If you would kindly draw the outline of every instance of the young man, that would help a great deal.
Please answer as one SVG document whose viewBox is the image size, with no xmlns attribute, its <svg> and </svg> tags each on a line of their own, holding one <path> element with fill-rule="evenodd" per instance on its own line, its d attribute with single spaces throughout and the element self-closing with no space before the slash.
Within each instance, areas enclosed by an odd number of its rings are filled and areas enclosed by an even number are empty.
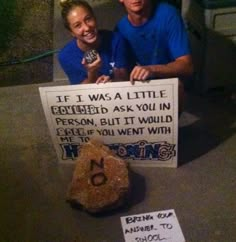
<svg viewBox="0 0 236 242">
<path fill-rule="evenodd" d="M 193 67 L 189 47 L 188 38 L 183 21 L 177 9 L 169 4 L 161 2 L 149 0 L 119 0 L 124 6 L 127 12 L 127 16 L 123 17 L 118 23 L 116 27 L 117 29 L 129 43 L 134 54 L 136 65 L 131 72 L 130 77 L 130 81 L 133 82 L 136 80 L 144 80 L 152 78 L 162 78 L 179 77 L 180 79 L 190 77 L 193 71 Z"/>
<path fill-rule="evenodd" d="M 127 16 L 123 17 L 117 24 L 116 28 L 129 43 L 133 52 L 136 65 L 130 73 L 130 82 L 141 81 L 157 78 L 164 78 L 179 77 L 179 115 L 183 110 L 184 101 L 185 97 L 184 86 L 182 81 L 188 78 L 192 75 L 193 69 L 192 59 L 190 53 L 188 38 L 183 21 L 178 11 L 175 7 L 157 0 L 119 0 L 124 6 L 127 12 Z"/>
</svg>

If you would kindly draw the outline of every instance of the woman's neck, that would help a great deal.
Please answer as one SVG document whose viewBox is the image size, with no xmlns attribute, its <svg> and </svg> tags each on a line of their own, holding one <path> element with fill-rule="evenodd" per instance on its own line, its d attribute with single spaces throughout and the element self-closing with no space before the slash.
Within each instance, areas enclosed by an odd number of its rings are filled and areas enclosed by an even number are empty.
<svg viewBox="0 0 236 242">
<path fill-rule="evenodd" d="M 100 37 L 98 33 L 98 37 L 96 41 L 96 42 L 89 44 L 82 41 L 78 39 L 77 40 L 77 45 L 81 50 L 85 52 L 86 51 L 93 49 L 98 49 L 100 45 Z"/>
</svg>

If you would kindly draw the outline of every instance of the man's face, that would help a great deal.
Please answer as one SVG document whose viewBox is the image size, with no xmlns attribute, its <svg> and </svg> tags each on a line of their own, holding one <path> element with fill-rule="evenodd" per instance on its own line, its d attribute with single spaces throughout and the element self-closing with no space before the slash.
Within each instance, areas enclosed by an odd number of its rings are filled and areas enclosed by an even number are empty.
<svg viewBox="0 0 236 242">
<path fill-rule="evenodd" d="M 123 3 L 128 13 L 137 13 L 143 10 L 149 5 L 150 1 L 151 0 L 119 0 L 121 4 L 122 3 Z"/>
</svg>

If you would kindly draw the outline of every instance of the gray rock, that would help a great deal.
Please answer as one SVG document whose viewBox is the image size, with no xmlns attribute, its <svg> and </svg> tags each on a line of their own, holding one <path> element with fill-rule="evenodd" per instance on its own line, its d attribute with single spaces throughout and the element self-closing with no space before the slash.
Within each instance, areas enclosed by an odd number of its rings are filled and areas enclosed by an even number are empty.
<svg viewBox="0 0 236 242">
<path fill-rule="evenodd" d="M 97 58 L 97 54 L 98 54 L 96 50 L 95 49 L 91 49 L 91 50 L 85 52 L 84 57 L 86 61 L 87 64 L 90 64 L 94 62 Z"/>
<path fill-rule="evenodd" d="M 123 205 L 128 194 L 130 185 L 128 168 L 127 166 L 127 162 L 117 156 L 106 146 L 96 141 L 90 141 L 82 146 L 76 164 L 71 183 L 69 188 L 67 200 L 74 205 L 80 205 L 82 208 L 91 213 L 98 213 L 109 210 L 112 210 Z"/>
</svg>

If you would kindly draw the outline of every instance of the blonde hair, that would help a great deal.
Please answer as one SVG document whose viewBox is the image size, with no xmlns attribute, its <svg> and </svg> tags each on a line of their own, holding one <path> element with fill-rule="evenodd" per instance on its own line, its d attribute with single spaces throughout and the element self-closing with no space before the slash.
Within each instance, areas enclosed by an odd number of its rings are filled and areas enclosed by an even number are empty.
<svg viewBox="0 0 236 242">
<path fill-rule="evenodd" d="M 65 29 L 66 27 L 69 31 L 70 29 L 69 23 L 67 17 L 71 10 L 78 6 L 81 7 L 82 7 L 89 11 L 93 17 L 95 17 L 94 12 L 92 8 L 87 1 L 81 0 L 60 0 L 61 12 L 62 19 L 65 27 Z"/>
</svg>

